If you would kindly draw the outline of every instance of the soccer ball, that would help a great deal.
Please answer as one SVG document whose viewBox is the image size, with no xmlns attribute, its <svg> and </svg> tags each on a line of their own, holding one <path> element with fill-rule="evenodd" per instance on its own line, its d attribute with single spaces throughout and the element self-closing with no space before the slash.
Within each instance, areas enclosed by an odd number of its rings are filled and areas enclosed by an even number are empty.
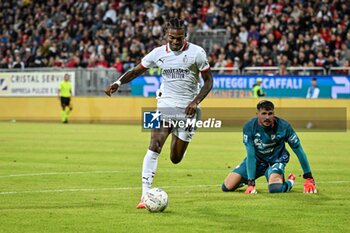
<svg viewBox="0 0 350 233">
<path fill-rule="evenodd" d="M 152 188 L 145 194 L 144 199 L 145 208 L 151 212 L 161 212 L 165 210 L 168 205 L 168 197 L 167 193 L 163 190 L 159 188 Z"/>
</svg>

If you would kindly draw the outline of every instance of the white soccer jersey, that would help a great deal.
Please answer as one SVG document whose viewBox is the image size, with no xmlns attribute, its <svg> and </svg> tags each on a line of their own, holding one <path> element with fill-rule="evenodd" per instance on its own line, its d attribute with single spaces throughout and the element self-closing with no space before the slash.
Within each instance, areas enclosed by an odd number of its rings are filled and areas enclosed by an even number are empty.
<svg viewBox="0 0 350 233">
<path fill-rule="evenodd" d="M 191 43 L 185 42 L 182 50 L 178 51 L 172 51 L 168 44 L 158 47 L 153 50 L 142 59 L 141 64 L 144 68 L 150 68 L 157 67 L 161 68 L 162 81 L 161 88 L 162 95 L 161 98 L 164 98 L 187 104 L 194 99 L 199 92 L 199 72 L 207 71 L 210 68 L 205 51 L 201 47 Z"/>
</svg>

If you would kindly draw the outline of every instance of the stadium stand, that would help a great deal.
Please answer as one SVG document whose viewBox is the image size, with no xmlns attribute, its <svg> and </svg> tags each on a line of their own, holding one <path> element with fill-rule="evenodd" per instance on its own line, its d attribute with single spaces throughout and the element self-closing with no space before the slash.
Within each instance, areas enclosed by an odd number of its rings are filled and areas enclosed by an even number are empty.
<svg viewBox="0 0 350 233">
<path fill-rule="evenodd" d="M 243 1 L 213 0 L 209 1 L 181 0 L 128 1 L 124 0 L 79 0 L 75 1 L 37 0 L 7 1 L 0 1 L 0 68 L 7 69 L 34 67 L 89 67 L 113 67 L 120 73 L 134 66 L 148 52 L 156 46 L 165 43 L 163 31 L 167 17 L 179 17 L 185 20 L 188 28 L 188 39 L 196 42 L 207 49 L 211 66 L 218 68 L 229 68 L 238 67 L 241 71 L 246 67 L 256 66 L 263 67 L 280 67 L 284 73 L 288 73 L 288 67 L 321 67 L 328 70 L 332 67 L 348 67 L 350 59 L 350 6 L 347 0 L 265 0 L 257 1 L 249 0 Z"/>
</svg>

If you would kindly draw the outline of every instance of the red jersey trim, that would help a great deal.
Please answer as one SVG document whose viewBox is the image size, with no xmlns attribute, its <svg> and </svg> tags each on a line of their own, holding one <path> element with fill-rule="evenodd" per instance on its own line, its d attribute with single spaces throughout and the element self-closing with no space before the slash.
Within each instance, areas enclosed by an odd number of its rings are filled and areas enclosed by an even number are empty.
<svg viewBox="0 0 350 233">
<path fill-rule="evenodd" d="M 186 50 L 187 48 L 187 42 L 188 41 L 184 40 L 184 44 L 181 50 L 182 51 Z"/>
<path fill-rule="evenodd" d="M 140 66 L 144 68 L 144 69 L 148 69 L 150 68 L 146 67 L 141 63 L 140 62 Z"/>
<path fill-rule="evenodd" d="M 210 67 L 207 68 L 202 70 L 200 70 L 200 72 L 204 72 L 210 70 Z"/>
</svg>

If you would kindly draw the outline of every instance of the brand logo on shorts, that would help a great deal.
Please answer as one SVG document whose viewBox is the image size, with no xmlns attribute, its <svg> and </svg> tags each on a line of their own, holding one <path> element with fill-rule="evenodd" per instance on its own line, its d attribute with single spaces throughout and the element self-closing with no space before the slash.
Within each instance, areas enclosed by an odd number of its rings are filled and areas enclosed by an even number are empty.
<svg viewBox="0 0 350 233">
<path fill-rule="evenodd" d="M 161 118 L 160 120 L 161 113 L 158 111 L 147 111 L 143 113 L 143 128 L 146 129 L 159 129 L 161 126 Z"/>
</svg>

